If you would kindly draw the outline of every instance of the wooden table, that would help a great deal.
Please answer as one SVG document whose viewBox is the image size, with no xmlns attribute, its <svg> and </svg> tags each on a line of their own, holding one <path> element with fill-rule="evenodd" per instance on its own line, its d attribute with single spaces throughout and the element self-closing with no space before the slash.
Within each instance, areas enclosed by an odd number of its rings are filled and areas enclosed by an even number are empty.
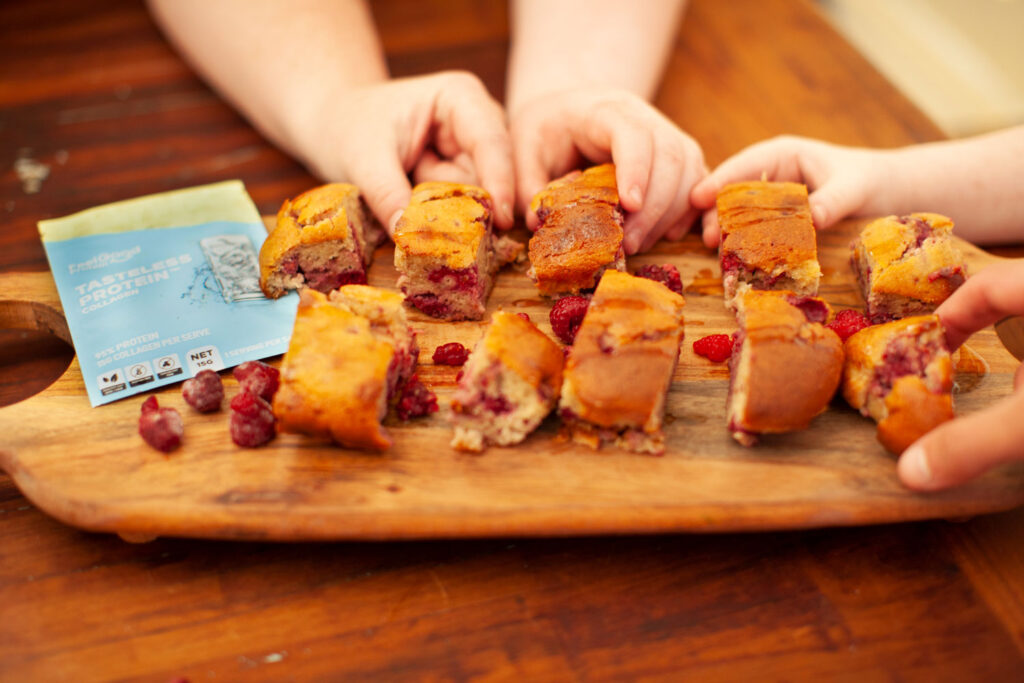
<svg viewBox="0 0 1024 683">
<path fill-rule="evenodd" d="M 141 546 L 68 528 L 33 508 L 5 475 L 0 475 L 0 680 L 261 680 L 674 679 L 1008 680 L 1024 671 L 1024 510 L 969 520 L 785 533 L 367 544 L 276 545 L 163 539 Z M 126 197 L 235 177 L 242 178 L 264 214 L 315 182 L 300 166 L 273 148 L 193 75 L 159 35 L 141 3 L 128 0 L 37 0 L 0 6 L 0 218 L 0 272 L 46 269 L 35 221 Z M 786 131 L 849 144 L 892 146 L 938 139 L 942 134 L 832 30 L 809 0 L 693 0 L 656 103 L 701 142 L 711 164 L 759 139 Z M 472 65 L 497 95 L 503 91 L 508 29 L 505 4 L 482 0 L 387 0 L 374 5 L 394 74 Z M 32 395 L 64 370 L 72 354 L 61 342 L 15 330 L 0 333 L 0 406 Z M 18 157 L 30 157 L 51 166 L 40 192 L 26 195 L 12 167 Z"/>
</svg>

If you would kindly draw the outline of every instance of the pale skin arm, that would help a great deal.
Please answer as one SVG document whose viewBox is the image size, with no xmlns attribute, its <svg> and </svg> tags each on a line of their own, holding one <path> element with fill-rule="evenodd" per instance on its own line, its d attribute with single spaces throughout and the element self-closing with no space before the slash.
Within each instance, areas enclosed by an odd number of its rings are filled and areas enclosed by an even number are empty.
<svg viewBox="0 0 1024 683">
<path fill-rule="evenodd" d="M 984 244 L 1004 243 L 1024 240 L 1024 193 L 1021 188 L 1024 175 L 1024 125 L 968 139 L 926 144 L 907 148 L 893 155 L 890 174 L 894 184 L 885 194 L 892 213 L 903 214 L 922 210 L 948 215 L 956 222 L 956 234 L 973 242 Z"/>
<path fill-rule="evenodd" d="M 503 112 L 476 77 L 464 72 L 447 72 L 414 78 L 389 80 L 382 50 L 366 2 L 352 0 L 148 0 L 155 18 L 197 70 L 273 142 L 302 161 L 324 180 L 353 182 L 362 189 L 375 215 L 391 227 L 410 196 L 409 172 L 421 179 L 436 177 L 478 182 L 494 195 L 498 224 L 511 227 L 514 184 L 510 142 Z"/>
<path fill-rule="evenodd" d="M 616 88 L 630 92 L 645 100 L 650 100 L 658 84 L 685 6 L 685 0 L 647 0 L 640 2 L 613 0 L 516 0 L 513 6 L 513 41 L 509 61 L 509 76 L 506 99 L 508 110 L 513 114 L 523 104 L 541 95 L 590 86 Z"/>
<path fill-rule="evenodd" d="M 828 228 L 846 216 L 899 215 L 920 211 L 948 214 L 954 221 L 956 234 L 980 245 L 1024 240 L 1020 178 L 1024 176 L 1024 125 L 1010 129 L 966 139 L 917 145 L 893 150 L 876 150 L 839 146 L 806 138 L 784 136 L 754 144 L 724 162 L 694 188 L 691 199 L 699 208 L 713 209 L 704 215 L 704 241 L 711 247 L 719 242 L 719 228 L 713 208 L 718 191 L 731 182 L 762 178 L 807 183 L 813 218 L 818 229 Z"/>
<path fill-rule="evenodd" d="M 647 102 L 657 88 L 686 3 L 682 0 L 648 0 L 644 2 L 623 2 L 612 0 L 517 0 L 513 10 L 513 36 L 506 101 L 510 118 L 516 168 L 518 205 L 525 212 L 532 196 L 551 180 L 578 166 L 614 160 L 621 203 L 627 211 L 624 245 L 628 254 L 647 249 L 663 236 L 679 240 L 697 215 L 689 201 L 689 190 L 707 172 L 699 145 Z M 536 216 L 527 214 L 528 225 L 536 228 Z"/>
</svg>

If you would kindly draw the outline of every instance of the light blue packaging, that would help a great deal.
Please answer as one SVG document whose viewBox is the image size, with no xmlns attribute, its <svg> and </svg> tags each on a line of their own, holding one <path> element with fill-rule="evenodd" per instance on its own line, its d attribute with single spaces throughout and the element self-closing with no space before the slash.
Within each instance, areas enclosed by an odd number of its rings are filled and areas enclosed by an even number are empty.
<svg viewBox="0 0 1024 683">
<path fill-rule="evenodd" d="M 266 299 L 259 290 L 257 253 L 267 234 L 258 212 L 239 180 L 133 199 L 91 209 L 63 218 L 39 222 L 39 230 L 64 310 L 91 404 L 96 406 L 187 379 L 203 369 L 218 370 L 283 353 L 287 349 L 298 301 L 294 294 L 275 300 Z"/>
</svg>

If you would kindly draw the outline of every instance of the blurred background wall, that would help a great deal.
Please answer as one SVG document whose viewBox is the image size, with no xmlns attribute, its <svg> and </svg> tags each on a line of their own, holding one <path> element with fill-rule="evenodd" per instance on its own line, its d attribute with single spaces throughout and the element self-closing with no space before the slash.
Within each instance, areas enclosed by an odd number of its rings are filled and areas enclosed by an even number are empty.
<svg viewBox="0 0 1024 683">
<path fill-rule="evenodd" d="M 950 136 L 959 137 L 996 129 L 1024 122 L 1024 0 L 817 0 L 836 26 L 869 60 L 926 113 Z"/>
</svg>

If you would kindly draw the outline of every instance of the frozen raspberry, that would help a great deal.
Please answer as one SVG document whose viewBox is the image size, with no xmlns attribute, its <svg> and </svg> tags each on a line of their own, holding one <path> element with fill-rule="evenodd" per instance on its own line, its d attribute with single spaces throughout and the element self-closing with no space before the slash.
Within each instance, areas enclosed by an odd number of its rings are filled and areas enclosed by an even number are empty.
<svg viewBox="0 0 1024 683">
<path fill-rule="evenodd" d="M 567 296 L 557 301 L 551 310 L 549 317 L 553 332 L 565 344 L 572 344 L 582 322 L 589 305 L 589 300 L 582 296 Z"/>
<path fill-rule="evenodd" d="M 242 390 L 252 393 L 268 402 L 272 399 L 278 388 L 280 372 L 275 368 L 259 361 L 246 361 L 235 367 L 232 374 L 239 384 Z"/>
<path fill-rule="evenodd" d="M 871 325 L 865 315 L 854 309 L 846 309 L 839 312 L 827 327 L 835 331 L 840 338 L 844 342 L 855 333 Z"/>
<path fill-rule="evenodd" d="M 660 266 L 651 264 L 652 265 L 645 265 L 636 270 L 635 274 L 636 276 L 660 282 L 676 293 L 682 294 L 683 290 L 680 273 L 674 265 L 670 264 L 665 264 Z"/>
<path fill-rule="evenodd" d="M 185 401 L 198 412 L 205 413 L 219 410 L 224 396 L 223 384 L 219 375 L 214 371 L 207 369 L 199 372 L 192 378 L 185 381 L 182 387 L 182 394 Z"/>
<path fill-rule="evenodd" d="M 242 391 L 231 400 L 230 405 L 232 411 L 230 421 L 230 433 L 233 442 L 239 446 L 251 448 L 261 446 L 275 437 L 275 419 L 270 404 L 258 396 L 247 391 Z"/>
<path fill-rule="evenodd" d="M 179 446 L 183 435 L 183 423 L 180 415 L 176 409 L 168 407 L 163 408 L 159 407 L 156 397 L 151 396 L 142 403 L 138 430 L 143 439 L 152 447 L 164 453 L 170 452 Z"/>
<path fill-rule="evenodd" d="M 464 364 L 468 358 L 469 352 L 467 348 L 460 343 L 454 342 L 441 345 L 436 348 L 433 354 L 432 358 L 435 365 L 441 365 L 460 366 Z"/>
<path fill-rule="evenodd" d="M 693 342 L 693 348 L 696 353 L 714 362 L 722 362 L 731 358 L 733 347 L 733 339 L 730 335 L 720 334 L 715 334 L 704 337 Z"/>
<path fill-rule="evenodd" d="M 155 411 L 159 409 L 158 401 L 155 395 L 151 395 L 142 403 L 141 408 L 141 413 L 145 414 L 149 412 Z"/>
<path fill-rule="evenodd" d="M 420 381 L 416 374 L 410 377 L 402 388 L 400 397 L 396 406 L 396 411 L 400 419 L 407 420 L 411 418 L 424 416 L 437 411 L 438 407 L 436 395 Z"/>
</svg>

